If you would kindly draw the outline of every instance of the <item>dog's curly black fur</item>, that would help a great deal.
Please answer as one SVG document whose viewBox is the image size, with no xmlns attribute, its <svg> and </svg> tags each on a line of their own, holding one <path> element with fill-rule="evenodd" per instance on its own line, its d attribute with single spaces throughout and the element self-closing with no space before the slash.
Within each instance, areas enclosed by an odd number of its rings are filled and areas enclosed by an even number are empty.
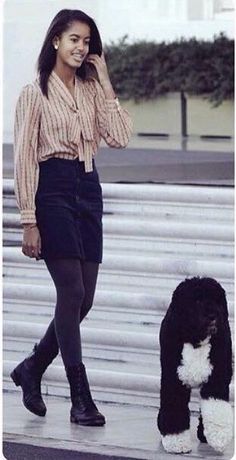
<svg viewBox="0 0 236 460">
<path fill-rule="evenodd" d="M 212 370 L 208 378 L 199 384 L 202 401 L 211 398 L 215 400 L 229 401 L 229 386 L 232 376 L 232 350 L 230 329 L 228 319 L 228 312 L 225 292 L 221 285 L 214 279 L 205 277 L 195 277 L 181 282 L 174 291 L 170 305 L 162 322 L 160 330 L 161 373 L 160 410 L 158 416 L 158 428 L 163 436 L 181 433 L 190 428 L 190 414 L 188 405 L 191 391 L 191 385 L 185 384 L 179 378 L 178 369 L 181 364 L 183 348 L 184 344 L 191 344 L 193 350 L 199 348 L 205 339 L 209 341 L 209 365 Z M 209 442 L 204 433 L 204 422 L 200 413 L 198 430 L 197 435 L 201 442 Z"/>
</svg>

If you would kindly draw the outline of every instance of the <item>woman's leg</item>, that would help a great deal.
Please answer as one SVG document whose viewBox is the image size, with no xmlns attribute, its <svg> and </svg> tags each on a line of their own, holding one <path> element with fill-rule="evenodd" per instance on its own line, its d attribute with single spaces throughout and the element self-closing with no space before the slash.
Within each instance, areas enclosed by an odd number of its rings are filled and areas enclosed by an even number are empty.
<svg viewBox="0 0 236 460">
<path fill-rule="evenodd" d="M 57 300 L 54 319 L 55 333 L 65 367 L 79 365 L 82 361 L 82 356 L 80 332 L 80 317 L 81 307 L 83 303 L 85 293 L 80 260 L 71 258 L 73 259 L 45 259 L 45 262 L 56 287 L 57 295 Z"/>
<path fill-rule="evenodd" d="M 50 324 L 45 335 L 38 346 L 34 356 L 25 360 L 20 366 L 30 365 L 27 363 L 32 358 L 32 366 L 35 370 L 20 372 L 16 368 L 17 374 L 13 380 L 17 384 L 21 384 L 24 395 L 24 403 L 27 408 L 38 415 L 45 415 L 46 411 L 46 407 L 41 396 L 40 384 L 42 372 L 40 370 L 40 376 L 35 375 L 39 368 L 34 365 L 40 358 L 43 362 L 43 368 L 50 363 L 50 359 L 54 356 L 58 349 L 58 342 L 70 385 L 72 405 L 71 412 L 71 421 L 78 424 L 84 425 L 97 426 L 104 425 L 105 421 L 104 417 L 98 410 L 92 398 L 90 391 L 85 368 L 82 362 L 82 358 L 80 334 L 80 319 L 82 320 L 92 306 L 98 271 L 98 264 L 86 263 L 83 264 L 83 276 L 81 268 L 80 261 L 76 259 L 59 259 L 57 260 L 45 260 L 57 290 L 57 302 L 55 312 L 55 318 Z M 85 292 L 84 283 L 86 287 L 86 294 Z"/>
<path fill-rule="evenodd" d="M 91 395 L 87 378 L 85 366 L 82 362 L 82 357 L 80 331 L 80 319 L 81 309 L 85 296 L 85 291 L 81 266 L 81 262 L 77 259 L 67 259 L 51 260 L 47 259 L 45 261 L 55 285 L 57 293 L 57 299 L 54 322 L 57 339 L 66 371 L 67 376 L 70 386 L 70 393 L 72 403 L 70 421 L 81 425 L 98 426 L 104 425 L 105 417 L 99 412 L 93 400 Z M 93 282 L 94 288 L 97 283 Z M 88 276 L 88 279 L 92 278 Z"/>
<path fill-rule="evenodd" d="M 66 369 L 82 365 L 82 357 L 80 333 L 80 311 L 84 296 L 84 288 L 81 267 L 79 259 L 51 259 L 45 261 L 56 287 L 57 295 L 57 301 L 54 321 L 56 338 L 60 348 L 63 361 Z M 50 325 L 48 335 L 41 345 L 35 347 L 32 355 L 20 363 L 11 373 L 11 377 L 15 384 L 22 387 L 23 393 L 23 402 L 26 408 L 37 415 L 44 416 L 46 413 L 46 407 L 41 394 L 41 378 L 45 370 L 55 356 L 57 348 L 52 325 Z"/>
<path fill-rule="evenodd" d="M 58 343 L 55 330 L 54 318 L 53 318 L 50 323 L 46 331 L 46 332 L 40 341 L 37 346 L 37 349 L 41 355 L 48 356 L 50 356 L 50 362 L 52 362 L 54 358 L 58 355 L 59 349 Z"/>
<path fill-rule="evenodd" d="M 84 299 L 80 311 L 80 323 L 85 318 L 92 306 L 95 292 L 98 273 L 99 268 L 99 264 L 93 262 L 83 261 L 81 264 L 82 274 L 85 293 Z M 55 329 L 54 317 L 52 321 L 51 321 L 45 334 L 38 344 L 38 351 L 46 356 L 50 356 L 52 362 L 55 357 L 56 357 L 59 351 L 58 343 L 56 334 Z"/>
<path fill-rule="evenodd" d="M 83 261 L 81 264 L 83 280 L 85 290 L 85 294 L 82 306 L 81 307 L 80 318 L 80 322 L 85 318 L 92 306 L 96 287 L 98 272 L 99 268 L 99 264 L 93 262 Z"/>
</svg>

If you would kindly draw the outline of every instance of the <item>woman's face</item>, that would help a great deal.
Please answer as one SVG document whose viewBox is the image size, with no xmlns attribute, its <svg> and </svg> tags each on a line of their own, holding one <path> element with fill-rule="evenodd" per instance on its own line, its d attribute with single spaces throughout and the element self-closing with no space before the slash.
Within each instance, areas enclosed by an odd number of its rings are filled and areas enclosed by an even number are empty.
<svg viewBox="0 0 236 460">
<path fill-rule="evenodd" d="M 66 31 L 62 33 L 61 37 L 55 37 L 52 44 L 57 46 L 57 62 L 68 66 L 74 68 L 80 67 L 88 54 L 89 50 L 90 33 L 90 29 L 88 25 L 82 22 L 78 21 L 74 21 L 71 25 Z"/>
</svg>

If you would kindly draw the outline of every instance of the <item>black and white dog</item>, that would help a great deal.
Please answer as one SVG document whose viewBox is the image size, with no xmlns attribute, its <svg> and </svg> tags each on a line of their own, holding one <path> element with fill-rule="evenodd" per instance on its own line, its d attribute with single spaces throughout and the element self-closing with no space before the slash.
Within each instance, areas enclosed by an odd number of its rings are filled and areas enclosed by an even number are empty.
<svg viewBox="0 0 236 460">
<path fill-rule="evenodd" d="M 190 398 L 191 388 L 200 387 L 200 412 L 197 436 L 201 442 L 206 442 L 216 450 L 222 452 L 230 441 L 233 433 L 233 414 L 229 401 L 229 386 L 232 376 L 232 350 L 230 329 L 228 319 L 228 312 L 225 291 L 217 281 L 211 278 L 194 277 L 181 282 L 173 293 L 172 300 L 160 327 L 161 377 L 160 408 L 158 416 L 158 425 L 161 435 L 163 447 L 167 452 L 184 453 L 191 451 L 190 423 L 190 413 L 188 405 Z"/>
</svg>

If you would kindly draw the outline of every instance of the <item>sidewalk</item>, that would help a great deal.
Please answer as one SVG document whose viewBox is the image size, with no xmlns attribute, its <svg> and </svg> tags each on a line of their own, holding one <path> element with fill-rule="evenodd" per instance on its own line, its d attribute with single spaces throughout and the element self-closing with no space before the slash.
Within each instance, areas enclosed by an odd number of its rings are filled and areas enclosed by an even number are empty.
<svg viewBox="0 0 236 460">
<path fill-rule="evenodd" d="M 179 151 L 184 150 L 189 152 L 194 151 L 199 151 L 220 153 L 221 152 L 234 152 L 234 139 L 218 138 L 210 137 L 206 138 L 195 135 L 190 136 L 183 138 L 182 136 L 172 135 L 166 137 L 164 136 L 142 136 L 135 134 L 133 134 L 128 144 L 128 148 L 137 148 L 146 150 L 151 149 L 156 151 L 159 150 L 174 150 Z M 102 140 L 101 144 L 102 148 L 106 146 L 105 142 Z"/>
<path fill-rule="evenodd" d="M 69 422 L 70 401 L 64 398 L 44 397 L 48 409 L 46 417 L 36 417 L 24 408 L 21 401 L 21 392 L 12 392 L 3 394 L 3 439 L 6 443 L 6 449 L 5 454 L 9 460 L 47 459 L 80 460 L 119 460 L 123 459 L 164 460 L 172 460 L 176 458 L 183 458 L 183 455 L 173 455 L 165 453 L 160 443 L 160 435 L 156 426 L 157 409 L 153 408 L 145 408 L 137 406 L 98 403 L 99 408 L 106 418 L 107 422 L 104 427 L 81 427 Z M 196 436 L 197 417 L 192 416 L 191 423 L 193 449 L 191 453 L 184 456 L 190 460 L 195 459 L 225 460 L 233 457 L 233 443 L 227 449 L 223 455 L 217 453 L 207 445 L 199 443 Z M 10 451 L 15 453 L 8 456 Z M 22 456 L 18 452 L 25 452 Z"/>
</svg>

